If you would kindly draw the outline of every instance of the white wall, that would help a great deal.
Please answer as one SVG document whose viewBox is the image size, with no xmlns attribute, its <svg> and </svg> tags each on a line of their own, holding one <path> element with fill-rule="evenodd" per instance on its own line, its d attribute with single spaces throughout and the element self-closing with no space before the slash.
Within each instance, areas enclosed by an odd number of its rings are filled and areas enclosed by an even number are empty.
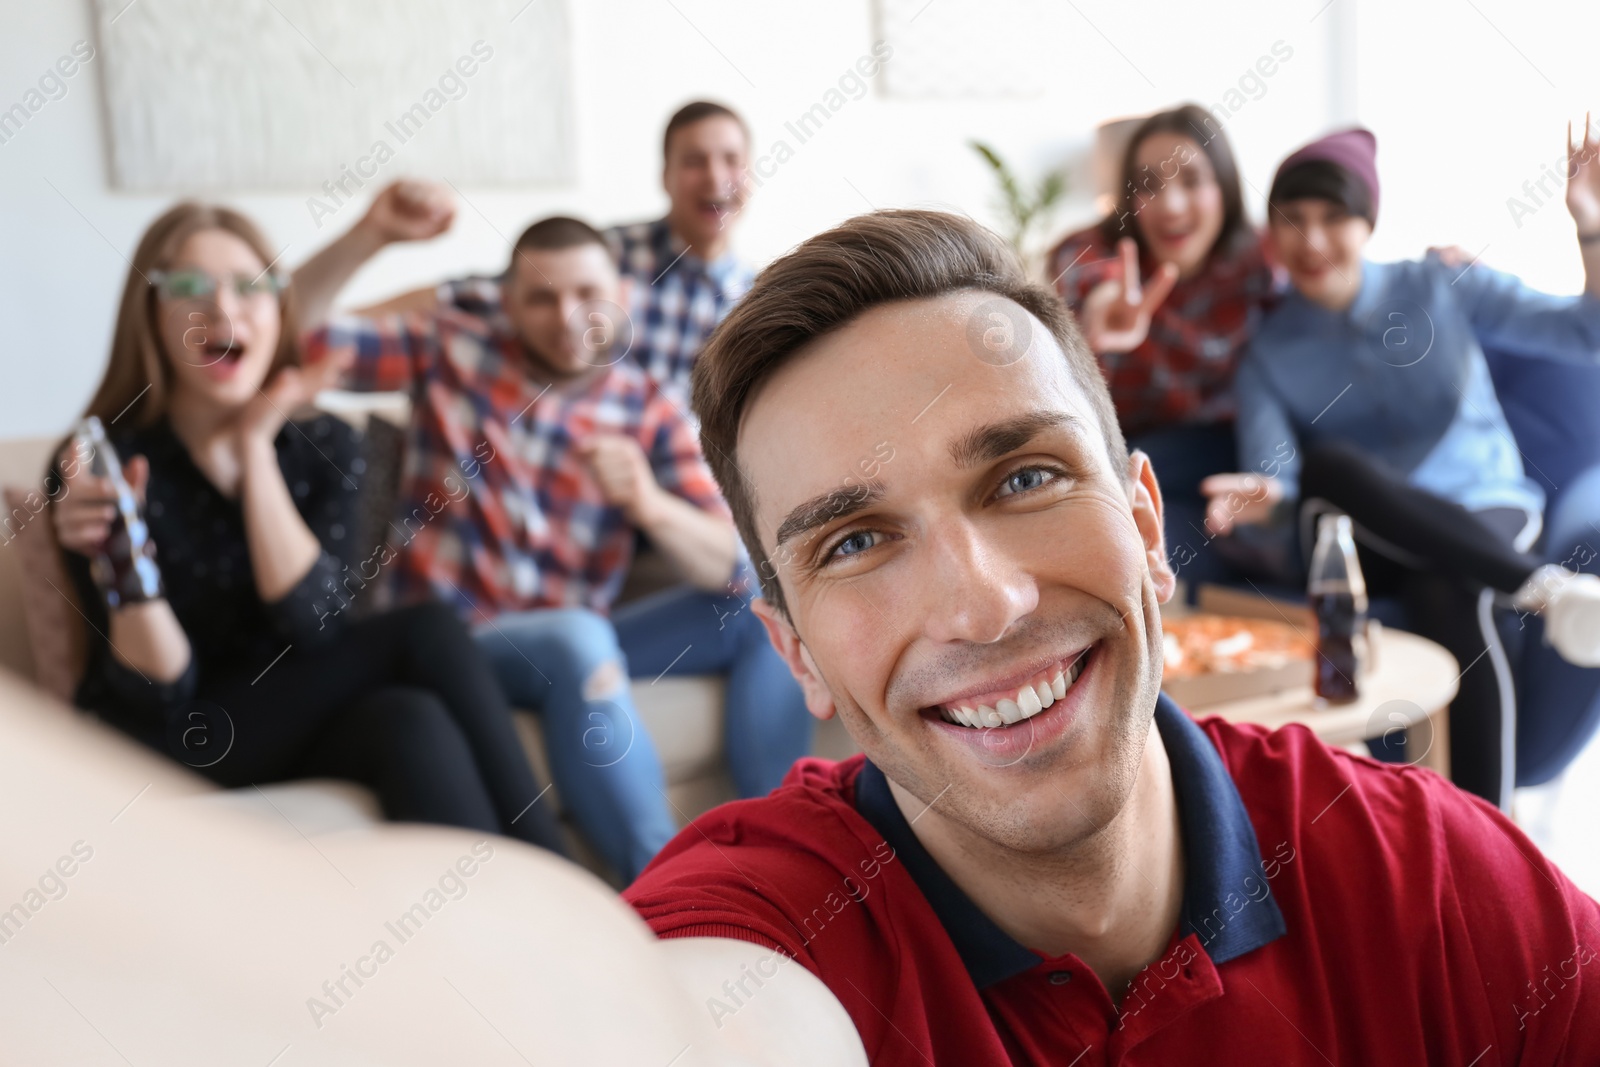
<svg viewBox="0 0 1600 1067">
<path fill-rule="evenodd" d="M 1056 219 L 1060 230 L 1092 215 L 1086 154 L 1096 122 L 1188 100 L 1235 107 L 1228 128 L 1250 184 L 1255 215 L 1277 158 L 1339 118 L 1374 123 L 1384 141 L 1385 208 L 1377 249 L 1383 255 L 1413 254 L 1428 242 L 1458 242 L 1475 251 L 1494 227 L 1509 228 L 1503 200 L 1554 146 L 1573 101 L 1549 91 L 1488 26 L 1436 51 L 1418 23 L 1407 40 L 1386 40 L 1391 27 L 1348 0 L 1319 15 L 1322 1 L 1236 0 L 1227 5 L 1168 0 L 1137 5 L 1108 0 L 1053 4 L 1041 24 L 1018 27 L 1018 62 L 1046 54 L 1050 90 L 1032 101 L 935 101 L 886 100 L 875 92 L 847 104 L 810 141 L 797 145 L 783 126 L 812 106 L 873 43 L 871 0 L 810 0 L 803 4 L 692 0 L 575 0 L 569 4 L 576 75 L 577 183 L 569 188 L 514 191 L 469 188 L 452 234 L 429 245 L 390 250 L 360 274 L 345 298 L 363 300 L 455 272 L 497 270 L 508 253 L 504 239 L 541 214 L 572 211 L 601 223 L 660 214 L 659 132 L 672 109 L 694 96 L 725 100 L 751 118 L 757 156 L 787 138 L 796 155 L 764 182 L 735 239 L 748 258 L 763 263 L 821 228 L 873 206 L 945 206 L 996 222 L 991 180 L 965 141 L 984 138 L 1031 176 L 1048 167 L 1070 165 L 1075 196 Z M 60 432 L 85 403 L 102 369 L 128 251 L 171 196 L 126 195 L 109 190 L 97 66 L 92 61 L 0 151 L 0 438 Z M 0 0 L 0 111 L 17 101 L 76 40 L 95 40 L 88 0 Z M 1555 205 L 1490 247 L 1485 259 L 1569 292 L 1579 284 L 1574 255 L 1557 241 L 1565 211 Z M 291 267 L 357 216 L 356 203 L 319 229 L 305 206 L 309 190 L 296 196 L 241 194 L 227 198 L 265 225 Z M 1514 34 L 1559 84 L 1581 89 L 1577 48 L 1537 50 L 1557 36 L 1593 43 L 1595 26 L 1576 33 L 1560 13 L 1541 8 L 1539 21 Z M 1479 126 L 1451 93 L 1502 94 L 1494 122 Z M 1279 39 L 1295 52 L 1268 80 L 1245 77 Z M 976 0 L 933 0 L 918 19 L 952 18 Z M 1488 156 L 1517 174 L 1513 184 L 1481 163 Z M 1476 0 L 1493 19 L 1511 5 Z M 1338 65 L 1330 62 L 1333 38 L 1346 41 Z M 1484 148 L 1500 137 L 1511 138 L 1511 151 Z M 1477 19 L 1468 6 L 1449 18 Z"/>
</svg>

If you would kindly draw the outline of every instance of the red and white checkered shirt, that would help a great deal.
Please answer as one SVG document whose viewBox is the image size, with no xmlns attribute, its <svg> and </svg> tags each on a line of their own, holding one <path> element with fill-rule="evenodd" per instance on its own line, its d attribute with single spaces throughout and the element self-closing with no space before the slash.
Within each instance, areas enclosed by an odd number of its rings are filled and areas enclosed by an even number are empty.
<svg viewBox="0 0 1600 1067">
<path fill-rule="evenodd" d="M 361 391 L 407 391 L 413 404 L 402 483 L 403 509 L 390 524 L 388 548 L 395 553 L 397 594 L 404 599 L 438 598 L 458 605 L 471 620 L 509 611 L 565 606 L 607 610 L 619 591 L 632 557 L 635 534 L 620 508 L 608 504 L 576 446 L 595 433 L 623 434 L 639 442 L 660 486 L 709 513 L 728 514 L 691 427 L 673 402 L 636 366 L 625 360 L 577 383 L 549 386 L 530 377 L 520 341 L 501 324 L 446 308 L 432 313 L 369 319 L 339 315 L 304 342 L 308 359 L 348 353 L 354 357 L 347 386 Z M 373 562 L 364 571 L 387 567 L 391 554 L 373 545 Z"/>
<path fill-rule="evenodd" d="M 1124 433 L 1129 435 L 1171 426 L 1210 424 L 1232 420 L 1235 410 L 1232 383 L 1240 358 L 1274 291 L 1274 280 L 1259 243 L 1253 239 L 1232 255 L 1214 254 L 1198 276 L 1180 281 L 1153 314 L 1147 340 L 1129 353 L 1097 353 Z M 1121 259 L 1116 247 L 1095 227 L 1067 236 L 1050 255 L 1049 269 L 1059 295 L 1078 315 L 1090 291 L 1102 282 L 1121 277 Z M 1141 261 L 1141 274 L 1147 278 L 1157 269 L 1153 261 Z"/>
</svg>

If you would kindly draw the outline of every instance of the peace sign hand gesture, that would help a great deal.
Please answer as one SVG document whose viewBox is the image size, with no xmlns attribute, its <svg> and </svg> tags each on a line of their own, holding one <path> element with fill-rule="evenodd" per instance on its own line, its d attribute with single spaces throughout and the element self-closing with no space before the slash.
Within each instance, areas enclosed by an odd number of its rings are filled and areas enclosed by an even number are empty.
<svg viewBox="0 0 1600 1067">
<path fill-rule="evenodd" d="M 1153 312 L 1169 295 L 1178 278 L 1178 268 L 1170 263 L 1162 264 L 1146 289 L 1141 285 L 1137 244 L 1130 236 L 1119 240 L 1119 250 L 1122 261 L 1122 278 L 1108 280 L 1094 287 L 1085 299 L 1081 318 L 1086 340 L 1096 354 L 1128 352 L 1142 344 L 1147 336 Z"/>
<path fill-rule="evenodd" d="M 1567 133 L 1568 155 L 1566 202 L 1580 237 L 1600 237 L 1600 157 L 1600 139 L 1592 135 L 1589 116 L 1586 112 L 1582 143 L 1574 148 L 1570 120 Z"/>
</svg>

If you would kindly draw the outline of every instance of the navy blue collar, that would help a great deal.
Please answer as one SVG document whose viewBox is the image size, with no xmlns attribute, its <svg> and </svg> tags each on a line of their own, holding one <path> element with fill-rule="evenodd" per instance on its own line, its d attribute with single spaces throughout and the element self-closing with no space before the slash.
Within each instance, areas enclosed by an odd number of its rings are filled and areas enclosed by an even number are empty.
<svg viewBox="0 0 1600 1067">
<path fill-rule="evenodd" d="M 1154 717 L 1170 763 L 1184 840 L 1186 874 L 1180 919 L 1181 935 L 1196 934 L 1214 963 L 1220 965 L 1285 935 L 1286 925 L 1263 872 L 1263 862 L 1249 814 L 1218 752 L 1202 730 L 1163 693 L 1158 698 Z M 856 783 L 856 809 L 884 836 L 929 902 L 963 960 L 975 985 L 981 989 L 1031 969 L 1041 957 L 1006 934 L 957 887 L 921 845 L 893 798 L 885 775 L 868 759 Z"/>
</svg>

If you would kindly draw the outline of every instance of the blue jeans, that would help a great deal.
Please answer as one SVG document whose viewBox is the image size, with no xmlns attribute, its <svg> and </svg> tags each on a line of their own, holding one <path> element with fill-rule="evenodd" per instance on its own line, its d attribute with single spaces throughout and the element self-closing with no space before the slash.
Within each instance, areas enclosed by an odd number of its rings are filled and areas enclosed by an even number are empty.
<svg viewBox="0 0 1600 1067">
<path fill-rule="evenodd" d="M 566 608 L 506 614 L 474 631 L 511 703 L 536 710 L 542 718 L 552 778 L 584 835 L 625 882 L 630 882 L 677 831 L 657 750 L 639 719 L 626 680 L 630 673 L 652 680 L 662 674 L 726 674 L 726 747 L 733 779 L 742 796 L 761 795 L 776 786 L 795 759 L 809 751 L 812 725 L 799 689 L 743 598 L 676 588 L 623 607 L 612 621 L 588 609 Z"/>
<path fill-rule="evenodd" d="M 610 620 L 585 608 L 561 608 L 505 614 L 473 631 L 511 703 L 540 713 L 553 783 L 589 842 L 625 882 L 630 882 L 677 830 L 666 796 L 661 764 L 650 737 L 640 723 L 628 690 L 625 662 Z"/>
</svg>

